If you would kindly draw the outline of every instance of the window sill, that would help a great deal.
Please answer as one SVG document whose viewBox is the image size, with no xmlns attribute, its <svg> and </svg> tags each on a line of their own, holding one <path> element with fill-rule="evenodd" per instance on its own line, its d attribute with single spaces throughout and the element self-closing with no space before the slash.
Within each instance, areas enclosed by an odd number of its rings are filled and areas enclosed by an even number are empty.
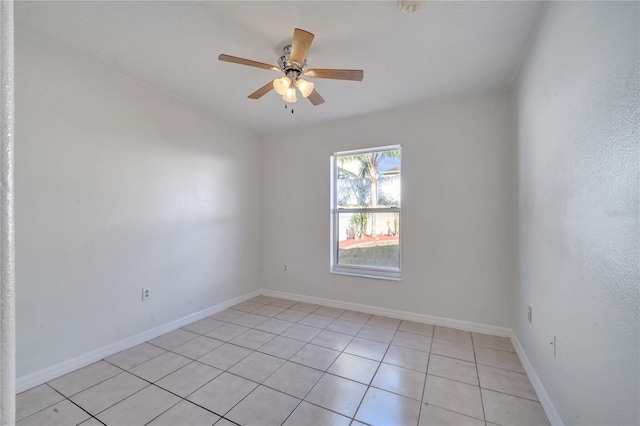
<svg viewBox="0 0 640 426">
<path fill-rule="evenodd" d="M 385 273 L 383 274 L 385 275 L 372 273 L 368 271 L 359 271 L 350 269 L 348 270 L 343 269 L 331 268 L 330 273 L 334 274 L 365 278 L 383 280 L 400 282 L 401 278 L 400 273 L 395 273 L 391 272 Z"/>
</svg>

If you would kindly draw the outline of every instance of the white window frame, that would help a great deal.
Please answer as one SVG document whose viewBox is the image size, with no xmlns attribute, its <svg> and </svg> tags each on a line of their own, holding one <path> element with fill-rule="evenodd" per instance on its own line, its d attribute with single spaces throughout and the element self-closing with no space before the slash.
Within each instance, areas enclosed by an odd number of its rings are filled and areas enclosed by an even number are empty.
<svg viewBox="0 0 640 426">
<path fill-rule="evenodd" d="M 397 212 L 399 215 L 399 223 L 402 224 L 402 215 L 401 211 L 402 197 L 400 199 L 400 207 L 354 208 L 338 208 L 337 201 L 337 191 L 338 171 L 337 158 L 341 156 L 383 151 L 396 150 L 401 151 L 400 160 L 402 164 L 402 156 L 401 145 L 390 145 L 388 146 L 376 147 L 347 151 L 334 152 L 331 156 L 331 175 L 330 196 L 331 202 L 330 209 L 331 213 L 330 228 L 330 272 L 336 274 L 347 275 L 368 278 L 401 281 L 402 251 L 402 237 L 399 238 L 399 259 L 400 267 L 397 269 L 368 266 L 348 265 L 338 265 L 339 222 L 338 217 L 340 213 L 381 213 Z M 402 170 L 400 173 L 400 186 L 402 191 Z"/>
</svg>

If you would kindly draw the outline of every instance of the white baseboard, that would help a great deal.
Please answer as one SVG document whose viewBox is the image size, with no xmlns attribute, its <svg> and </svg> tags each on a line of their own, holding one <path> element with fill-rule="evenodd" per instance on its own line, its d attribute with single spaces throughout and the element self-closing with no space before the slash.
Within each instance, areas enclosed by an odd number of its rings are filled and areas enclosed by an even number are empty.
<svg viewBox="0 0 640 426">
<path fill-rule="evenodd" d="M 121 351 L 137 345 L 196 321 L 205 318 L 232 306 L 260 295 L 263 291 L 257 290 L 215 305 L 135 335 L 51 366 L 17 378 L 16 383 L 16 393 L 21 392 L 47 382 L 77 369 L 84 367 Z"/>
<path fill-rule="evenodd" d="M 513 345 L 528 376 L 530 381 L 551 424 L 555 426 L 564 426 L 563 422 L 545 389 L 540 379 L 528 358 L 517 336 L 513 330 L 511 330 L 510 338 Z"/>
</svg>

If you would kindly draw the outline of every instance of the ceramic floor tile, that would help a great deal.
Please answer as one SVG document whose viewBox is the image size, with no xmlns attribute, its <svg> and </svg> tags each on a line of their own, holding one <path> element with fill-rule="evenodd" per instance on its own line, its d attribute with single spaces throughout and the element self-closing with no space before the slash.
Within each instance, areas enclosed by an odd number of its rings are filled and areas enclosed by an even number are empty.
<svg viewBox="0 0 640 426">
<path fill-rule="evenodd" d="M 269 296 L 261 295 L 248 300 L 250 302 L 266 305 L 278 300 L 278 298 L 273 297 Z"/>
<path fill-rule="evenodd" d="M 79 426 L 103 426 L 103 423 L 92 417 L 79 424 Z"/>
<path fill-rule="evenodd" d="M 292 322 L 297 322 L 306 317 L 309 313 L 301 311 L 290 309 L 288 309 L 276 315 L 275 318 Z"/>
<path fill-rule="evenodd" d="M 484 416 L 482 403 L 479 387 L 434 376 L 428 375 L 426 380 L 425 391 L 423 398 L 424 402 L 443 408 L 483 420 Z"/>
<path fill-rule="evenodd" d="M 341 315 L 340 315 L 339 319 L 351 321 L 356 322 L 363 324 L 367 323 L 371 317 L 371 315 L 365 313 L 353 311 L 346 311 Z"/>
<path fill-rule="evenodd" d="M 386 317 L 373 315 L 366 324 L 368 324 L 388 328 L 396 330 L 400 326 L 401 320 L 393 318 Z"/>
<path fill-rule="evenodd" d="M 241 347 L 229 344 L 224 344 L 203 356 L 198 359 L 198 361 L 223 370 L 226 370 L 248 355 L 253 351 Z"/>
<path fill-rule="evenodd" d="M 181 397 L 186 397 L 222 373 L 223 371 L 203 363 L 195 361 L 175 371 L 157 382 L 156 385 Z"/>
<path fill-rule="evenodd" d="M 324 330 L 316 336 L 310 343 L 320 346 L 325 347 L 339 351 L 343 351 L 351 341 L 353 337 L 348 335 L 326 330 Z"/>
<path fill-rule="evenodd" d="M 351 321 L 344 319 L 338 318 L 329 325 L 327 326 L 327 330 L 341 333 L 346 334 L 352 336 L 356 335 L 362 328 L 365 325 L 362 323 Z"/>
<path fill-rule="evenodd" d="M 261 315 L 264 316 L 269 317 L 273 317 L 278 314 L 285 310 L 285 308 L 267 305 L 253 312 L 253 314 Z"/>
<path fill-rule="evenodd" d="M 368 385 L 374 376 L 380 364 L 378 361 L 368 359 L 345 353 L 341 353 L 338 357 L 327 371 L 332 374 L 356 381 Z"/>
<path fill-rule="evenodd" d="M 226 419 L 222 418 L 216 423 L 215 422 L 215 426 L 239 426 L 234 423 Z"/>
<path fill-rule="evenodd" d="M 329 374 L 325 374 L 318 382 L 305 398 L 305 400 L 312 403 L 349 417 L 353 417 L 367 389 L 365 385 L 346 379 Z"/>
<path fill-rule="evenodd" d="M 279 334 L 283 332 L 290 327 L 295 324 L 292 322 L 286 321 L 274 318 L 271 318 L 266 321 L 254 327 L 255 329 L 275 334 Z"/>
<path fill-rule="evenodd" d="M 391 345 L 388 350 L 383 360 L 384 363 L 395 365 L 424 373 L 426 373 L 429 360 L 429 353 L 408 348 Z"/>
<path fill-rule="evenodd" d="M 472 345 L 452 341 L 432 338 L 431 353 L 472 362 L 475 362 L 474 349 Z"/>
<path fill-rule="evenodd" d="M 259 386 L 228 413 L 226 417 L 239 424 L 245 426 L 280 426 L 296 407 L 300 401 L 290 396 L 263 386 Z"/>
<path fill-rule="evenodd" d="M 372 359 L 380 362 L 384 357 L 388 347 L 388 344 L 355 337 L 344 351 L 348 353 Z"/>
<path fill-rule="evenodd" d="M 104 411 L 96 416 L 99 420 L 108 425 L 144 425 L 180 401 L 178 397 L 153 385 L 151 385 L 146 388 Z"/>
<path fill-rule="evenodd" d="M 401 331 L 397 331 L 391 343 L 394 345 L 422 351 L 429 352 L 431 346 L 432 338 L 430 337 Z"/>
<path fill-rule="evenodd" d="M 324 306 L 322 306 L 313 313 L 315 314 L 333 318 L 337 318 L 342 315 L 345 311 L 342 309 Z"/>
<path fill-rule="evenodd" d="M 209 318 L 205 318 L 195 322 L 181 328 L 184 330 L 199 334 L 205 334 L 208 332 L 225 324 L 225 322 Z"/>
<path fill-rule="evenodd" d="M 16 423 L 17 426 L 26 426 L 30 425 L 37 426 L 66 425 L 76 425 L 83 422 L 91 416 L 66 399 L 25 418 Z"/>
<path fill-rule="evenodd" d="M 251 313 L 247 313 L 247 314 L 243 316 L 230 321 L 230 323 L 246 327 L 252 328 L 266 321 L 268 317 Z"/>
<path fill-rule="evenodd" d="M 173 352 L 191 359 L 196 359 L 224 344 L 224 342 L 205 336 L 200 336 L 171 350 Z"/>
<path fill-rule="evenodd" d="M 526 374 L 498 368 L 491 367 L 483 365 L 477 365 L 481 387 L 513 395 L 538 401 L 537 395 L 530 382 Z"/>
<path fill-rule="evenodd" d="M 252 329 L 231 340 L 230 343 L 250 349 L 254 350 L 259 348 L 271 340 L 276 337 L 276 335 L 258 330 L 254 330 Z"/>
<path fill-rule="evenodd" d="M 298 322 L 301 324 L 307 325 L 319 328 L 325 328 L 334 321 L 334 318 L 319 315 L 315 314 L 310 314 Z"/>
<path fill-rule="evenodd" d="M 182 344 L 194 339 L 198 337 L 198 334 L 182 329 L 178 329 L 171 332 L 165 334 L 149 341 L 146 343 L 149 343 L 167 350 L 170 350 Z"/>
<path fill-rule="evenodd" d="M 311 341 L 314 338 L 323 330 L 318 328 L 300 324 L 296 324 L 283 332 L 281 336 L 287 337 L 307 342 Z"/>
<path fill-rule="evenodd" d="M 206 336 L 222 341 L 227 342 L 239 336 L 245 332 L 249 330 L 249 328 L 241 326 L 234 324 L 228 323 L 211 331 L 206 334 Z"/>
<path fill-rule="evenodd" d="M 368 324 L 365 324 L 358 333 L 356 337 L 364 338 L 381 342 L 386 343 L 391 343 L 395 335 L 396 331 L 392 329 L 380 327 Z"/>
<path fill-rule="evenodd" d="M 167 352 L 152 359 L 129 370 L 131 373 L 148 381 L 154 382 L 160 379 L 178 369 L 191 362 L 193 360 L 171 352 Z"/>
<path fill-rule="evenodd" d="M 59 392 L 68 397 L 116 375 L 122 372 L 122 369 L 104 361 L 99 361 L 88 366 L 81 368 L 47 383 Z"/>
<path fill-rule="evenodd" d="M 473 342 L 474 346 L 478 346 L 501 350 L 512 352 L 516 352 L 509 338 L 490 335 L 479 333 L 472 333 Z"/>
<path fill-rule="evenodd" d="M 421 401 L 425 382 L 425 374 L 419 372 L 388 364 L 382 364 L 378 370 L 370 386 L 372 386 L 410 398 Z"/>
<path fill-rule="evenodd" d="M 429 363 L 428 374 L 463 382 L 477 386 L 479 385 L 476 364 L 474 363 L 432 354 Z"/>
<path fill-rule="evenodd" d="M 293 306 L 299 302 L 285 299 L 278 299 L 271 303 L 270 304 L 270 305 L 280 307 L 287 309 Z"/>
<path fill-rule="evenodd" d="M 220 415 L 224 415 L 240 401 L 258 386 L 258 384 L 243 378 L 227 373 L 223 373 L 199 389 L 188 397 L 188 400 Z"/>
<path fill-rule="evenodd" d="M 403 320 L 397 330 L 402 331 L 432 337 L 434 330 L 434 325 L 408 321 Z"/>
<path fill-rule="evenodd" d="M 245 315 L 245 312 L 233 310 L 234 309 L 227 309 L 212 315 L 208 317 L 214 319 L 215 319 L 227 322 Z"/>
<path fill-rule="evenodd" d="M 258 352 L 254 352 L 236 364 L 228 370 L 229 372 L 259 383 L 263 382 L 268 377 L 282 365 L 285 361 L 282 359 L 269 355 Z"/>
<path fill-rule="evenodd" d="M 306 395 L 319 379 L 323 373 L 315 369 L 290 362 L 286 362 L 266 380 L 263 384 L 267 386 L 301 399 Z"/>
<path fill-rule="evenodd" d="M 391 425 L 417 425 L 421 403 L 411 399 L 385 391 L 373 388 L 369 388 L 355 417 L 356 419 L 373 426 L 382 425 L 386 426 Z"/>
<path fill-rule="evenodd" d="M 329 426 L 349 426 L 352 419 L 350 419 L 325 409 L 308 403 L 303 401 L 288 418 L 282 426 Z"/>
<path fill-rule="evenodd" d="M 236 305 L 232 306 L 232 309 L 239 311 L 247 312 L 249 313 L 259 309 L 264 306 L 263 304 L 246 301 Z"/>
<path fill-rule="evenodd" d="M 148 424 L 150 426 L 174 426 L 178 425 L 183 426 L 202 426 L 206 425 L 211 426 L 220 419 L 220 417 L 190 402 L 183 400 L 168 410 Z"/>
<path fill-rule="evenodd" d="M 308 313 L 311 313 L 320 308 L 320 305 L 313 304 L 302 302 L 300 302 L 290 308 L 291 309 Z"/>
<path fill-rule="evenodd" d="M 16 420 L 20 420 L 63 400 L 64 398 L 61 394 L 46 384 L 43 384 L 16 395 Z"/>
<path fill-rule="evenodd" d="M 484 389 L 482 389 L 482 395 L 487 421 L 498 424 L 505 425 L 550 425 L 543 408 L 540 403 L 533 401 Z"/>
<path fill-rule="evenodd" d="M 484 422 L 478 419 L 457 413 L 431 405 L 424 404 L 421 411 L 419 426 L 485 426 Z"/>
<path fill-rule="evenodd" d="M 446 327 L 437 326 L 435 328 L 433 337 L 441 339 L 459 342 L 459 343 L 472 344 L 471 333 L 467 331 Z"/>
<path fill-rule="evenodd" d="M 285 359 L 289 359 L 303 347 L 307 344 L 305 342 L 280 336 L 279 335 L 258 349 L 261 352 L 281 358 Z"/>
<path fill-rule="evenodd" d="M 106 361 L 123 369 L 128 370 L 148 360 L 165 352 L 165 350 L 156 346 L 146 343 L 144 343 L 118 353 L 105 359 Z"/>
<path fill-rule="evenodd" d="M 149 383 L 127 372 L 123 372 L 118 375 L 87 389 L 71 397 L 72 401 L 93 415 L 95 415 L 141 390 L 149 385 Z"/>
<path fill-rule="evenodd" d="M 506 369 L 522 373 L 526 373 L 516 353 L 481 347 L 476 347 L 475 350 L 477 361 L 477 363 L 494 367 Z"/>
<path fill-rule="evenodd" d="M 330 366 L 340 353 L 334 350 L 310 344 L 308 344 L 294 355 L 291 359 L 291 361 L 324 371 Z"/>
</svg>

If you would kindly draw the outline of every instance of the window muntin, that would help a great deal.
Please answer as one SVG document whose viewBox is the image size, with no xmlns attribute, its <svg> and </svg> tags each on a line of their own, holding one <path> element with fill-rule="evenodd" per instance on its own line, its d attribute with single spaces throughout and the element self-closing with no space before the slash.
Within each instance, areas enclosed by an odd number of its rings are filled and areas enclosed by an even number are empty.
<svg viewBox="0 0 640 426">
<path fill-rule="evenodd" d="M 388 146 L 379 148 L 335 153 L 332 157 L 332 209 L 331 272 L 389 279 L 400 279 L 400 224 L 401 164 L 400 146 Z"/>
</svg>

